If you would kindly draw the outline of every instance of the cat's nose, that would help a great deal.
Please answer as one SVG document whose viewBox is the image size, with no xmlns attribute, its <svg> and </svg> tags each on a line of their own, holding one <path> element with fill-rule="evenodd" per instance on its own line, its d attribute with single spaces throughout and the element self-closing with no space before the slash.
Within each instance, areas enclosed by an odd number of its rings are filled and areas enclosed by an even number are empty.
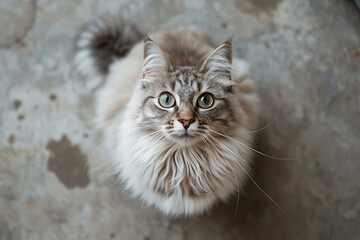
<svg viewBox="0 0 360 240">
<path fill-rule="evenodd" d="M 195 120 L 193 119 L 179 119 L 178 121 L 182 123 L 185 129 L 188 129 L 189 128 L 191 123 L 195 122 Z"/>
</svg>

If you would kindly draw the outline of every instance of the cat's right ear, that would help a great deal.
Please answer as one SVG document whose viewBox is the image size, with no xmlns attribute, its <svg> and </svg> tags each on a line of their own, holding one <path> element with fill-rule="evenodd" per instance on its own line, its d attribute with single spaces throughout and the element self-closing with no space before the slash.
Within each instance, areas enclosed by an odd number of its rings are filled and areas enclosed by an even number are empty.
<svg viewBox="0 0 360 240">
<path fill-rule="evenodd" d="M 215 81 L 221 84 L 226 86 L 230 86 L 236 84 L 232 80 L 232 48 L 231 39 L 230 39 L 224 43 L 214 50 L 208 57 L 204 62 L 201 68 L 200 67 L 200 72 L 203 72 L 205 74 L 204 77 L 209 80 Z"/>
<path fill-rule="evenodd" d="M 142 80 L 144 82 L 151 82 L 157 79 L 167 76 L 172 69 L 172 66 L 166 54 L 159 45 L 158 45 L 146 35 L 144 39 L 144 55 L 143 59 Z"/>
</svg>

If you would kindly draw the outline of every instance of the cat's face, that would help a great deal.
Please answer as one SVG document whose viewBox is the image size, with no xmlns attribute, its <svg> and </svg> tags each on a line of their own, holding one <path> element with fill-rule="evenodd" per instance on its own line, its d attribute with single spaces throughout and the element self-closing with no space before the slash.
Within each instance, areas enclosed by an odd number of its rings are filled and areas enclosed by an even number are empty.
<svg viewBox="0 0 360 240">
<path fill-rule="evenodd" d="M 210 130 L 220 131 L 229 128 L 230 124 L 235 116 L 232 109 L 237 105 L 233 101 L 231 74 L 231 44 L 224 44 L 214 51 L 208 58 L 200 69 L 193 67 L 176 67 L 172 66 L 165 54 L 153 41 L 145 43 L 145 55 L 142 84 L 143 84 L 143 102 L 140 114 L 142 123 L 160 132 L 169 139 L 182 145 L 191 145 L 209 136 Z"/>
</svg>

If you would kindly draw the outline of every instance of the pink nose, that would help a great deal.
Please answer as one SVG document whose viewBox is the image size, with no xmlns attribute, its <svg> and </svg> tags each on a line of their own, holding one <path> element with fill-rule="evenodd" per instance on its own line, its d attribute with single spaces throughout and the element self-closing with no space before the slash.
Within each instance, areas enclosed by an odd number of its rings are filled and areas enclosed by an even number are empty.
<svg viewBox="0 0 360 240">
<path fill-rule="evenodd" d="M 187 129 L 189 128 L 191 123 L 195 122 L 195 120 L 193 119 L 179 119 L 179 122 L 181 122 L 186 130 Z"/>
</svg>

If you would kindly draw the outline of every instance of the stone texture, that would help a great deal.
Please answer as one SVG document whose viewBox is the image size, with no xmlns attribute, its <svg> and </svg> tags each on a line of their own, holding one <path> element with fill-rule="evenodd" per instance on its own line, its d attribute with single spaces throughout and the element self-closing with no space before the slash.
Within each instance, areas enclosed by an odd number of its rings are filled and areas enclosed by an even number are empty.
<svg viewBox="0 0 360 240">
<path fill-rule="evenodd" d="M 194 1 L 138 0 L 106 1 L 94 0 L 60 1 L 41 0 L 35 1 L 5 1 L 0 2 L 0 181 L 0 239 L 302 239 L 358 239 L 360 235 L 360 148 L 360 13 L 353 1 L 319 0 L 236 0 L 226 1 L 204 0 Z M 284 213 L 250 180 L 238 199 L 235 195 L 228 203 L 222 203 L 203 216 L 181 219 L 171 219 L 129 197 L 104 163 L 105 155 L 101 154 L 101 148 L 93 154 L 101 143 L 101 134 L 93 126 L 93 93 L 91 84 L 75 70 L 73 64 L 73 40 L 79 26 L 105 12 L 119 13 L 148 33 L 161 29 L 192 24 L 203 30 L 217 45 L 233 34 L 235 55 L 243 57 L 251 64 L 251 77 L 256 81 L 263 103 L 261 118 L 262 126 L 268 126 L 258 133 L 257 149 L 273 156 L 284 157 L 298 157 L 298 160 L 281 161 L 258 155 L 252 174 L 255 182 L 275 201 L 283 208 Z M 53 153 L 46 148 L 52 144 L 70 151 L 67 156 L 82 166 L 87 158 L 89 166 L 85 168 L 85 180 L 74 177 L 61 181 L 54 171 L 47 169 Z M 71 165 L 67 158 L 66 165 L 72 173 Z M 236 201 L 240 206 L 236 212 Z"/>
<path fill-rule="evenodd" d="M 33 25 L 35 18 L 36 7 L 35 4 L 35 0 L 6 0 L 0 2 L 0 25 L 2 28 L 0 38 L 0 46 L 7 47 L 14 43 L 25 44 L 21 41 L 26 35 Z"/>
</svg>

